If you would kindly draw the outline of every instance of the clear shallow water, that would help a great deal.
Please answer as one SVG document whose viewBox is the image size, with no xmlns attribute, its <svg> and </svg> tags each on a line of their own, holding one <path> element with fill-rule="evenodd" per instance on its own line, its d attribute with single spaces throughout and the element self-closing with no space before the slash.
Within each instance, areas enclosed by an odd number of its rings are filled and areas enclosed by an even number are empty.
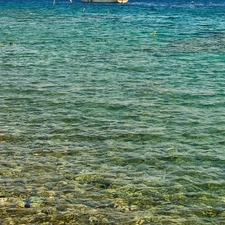
<svg viewBox="0 0 225 225">
<path fill-rule="evenodd" d="M 224 96 L 224 75 L 225 21 L 222 16 L 225 8 L 224 3 L 216 2 L 158 2 L 131 1 L 126 5 L 110 4 L 84 4 L 76 1 L 71 5 L 66 2 L 57 2 L 54 7 L 51 2 L 2 3 L 0 14 L 0 94 L 0 220 L 1 224 L 162 224 L 217 224 L 225 224 L 225 187 L 224 174 L 225 168 L 224 137 L 225 133 Z"/>
</svg>

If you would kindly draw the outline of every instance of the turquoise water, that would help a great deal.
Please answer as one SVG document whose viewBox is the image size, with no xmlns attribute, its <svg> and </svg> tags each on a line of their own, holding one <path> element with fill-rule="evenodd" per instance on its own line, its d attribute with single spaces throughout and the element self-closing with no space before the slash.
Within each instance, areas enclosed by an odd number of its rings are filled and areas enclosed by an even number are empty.
<svg viewBox="0 0 225 225">
<path fill-rule="evenodd" d="M 76 1 L 71 4 L 66 1 L 56 1 L 55 5 L 46 1 L 20 3 L 2 1 L 0 13 L 0 188 L 0 221 L 1 225 L 36 224 L 48 224 L 57 225 L 66 224 L 161 225 L 177 224 L 182 225 L 225 225 L 225 143 L 224 139 L 225 133 L 225 77 L 225 23 L 224 16 L 225 4 L 220 2 L 186 1 L 181 2 L 165 1 L 131 1 L 127 4 L 86 4 Z"/>
</svg>

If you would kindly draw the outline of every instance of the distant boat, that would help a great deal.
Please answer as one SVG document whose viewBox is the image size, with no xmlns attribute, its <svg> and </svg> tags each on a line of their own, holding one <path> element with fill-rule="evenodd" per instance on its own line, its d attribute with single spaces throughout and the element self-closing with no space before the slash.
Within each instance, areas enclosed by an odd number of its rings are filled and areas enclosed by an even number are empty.
<svg viewBox="0 0 225 225">
<path fill-rule="evenodd" d="M 82 2 L 97 3 L 125 3 L 129 1 L 127 0 L 81 0 Z"/>
<path fill-rule="evenodd" d="M 127 3 L 129 1 L 127 0 L 117 0 L 119 4 L 120 3 Z"/>
</svg>

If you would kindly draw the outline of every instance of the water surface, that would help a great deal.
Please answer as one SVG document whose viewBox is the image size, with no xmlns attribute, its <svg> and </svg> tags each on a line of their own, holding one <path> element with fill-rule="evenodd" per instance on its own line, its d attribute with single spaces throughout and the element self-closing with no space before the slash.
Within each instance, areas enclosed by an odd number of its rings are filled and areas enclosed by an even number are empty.
<svg viewBox="0 0 225 225">
<path fill-rule="evenodd" d="M 2 1 L 0 15 L 0 151 L 0 221 L 2 225 L 15 224 L 113 224 L 117 225 L 166 224 L 199 225 L 224 224 L 225 214 L 225 183 L 224 179 L 225 163 L 224 142 L 225 130 L 225 120 L 224 107 L 225 103 L 224 80 L 225 21 L 223 17 L 225 4 L 219 1 L 208 2 L 204 1 L 159 1 L 131 1 L 126 4 L 86 4 L 75 1 L 71 4 L 66 1 L 56 1 L 55 6 L 49 1 L 10 2 Z"/>
</svg>

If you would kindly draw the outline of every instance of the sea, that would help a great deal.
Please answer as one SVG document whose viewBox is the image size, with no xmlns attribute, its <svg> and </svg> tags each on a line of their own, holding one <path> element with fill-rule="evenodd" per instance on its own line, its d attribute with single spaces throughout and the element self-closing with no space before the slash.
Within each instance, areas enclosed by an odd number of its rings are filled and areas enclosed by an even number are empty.
<svg viewBox="0 0 225 225">
<path fill-rule="evenodd" d="M 75 0 L 71 3 L 67 0 L 0 0 L 0 225 L 213 225 L 225 225 L 225 16 L 225 2 L 217 0 L 129 0 L 127 4 L 111 3 L 85 3 Z"/>
</svg>

